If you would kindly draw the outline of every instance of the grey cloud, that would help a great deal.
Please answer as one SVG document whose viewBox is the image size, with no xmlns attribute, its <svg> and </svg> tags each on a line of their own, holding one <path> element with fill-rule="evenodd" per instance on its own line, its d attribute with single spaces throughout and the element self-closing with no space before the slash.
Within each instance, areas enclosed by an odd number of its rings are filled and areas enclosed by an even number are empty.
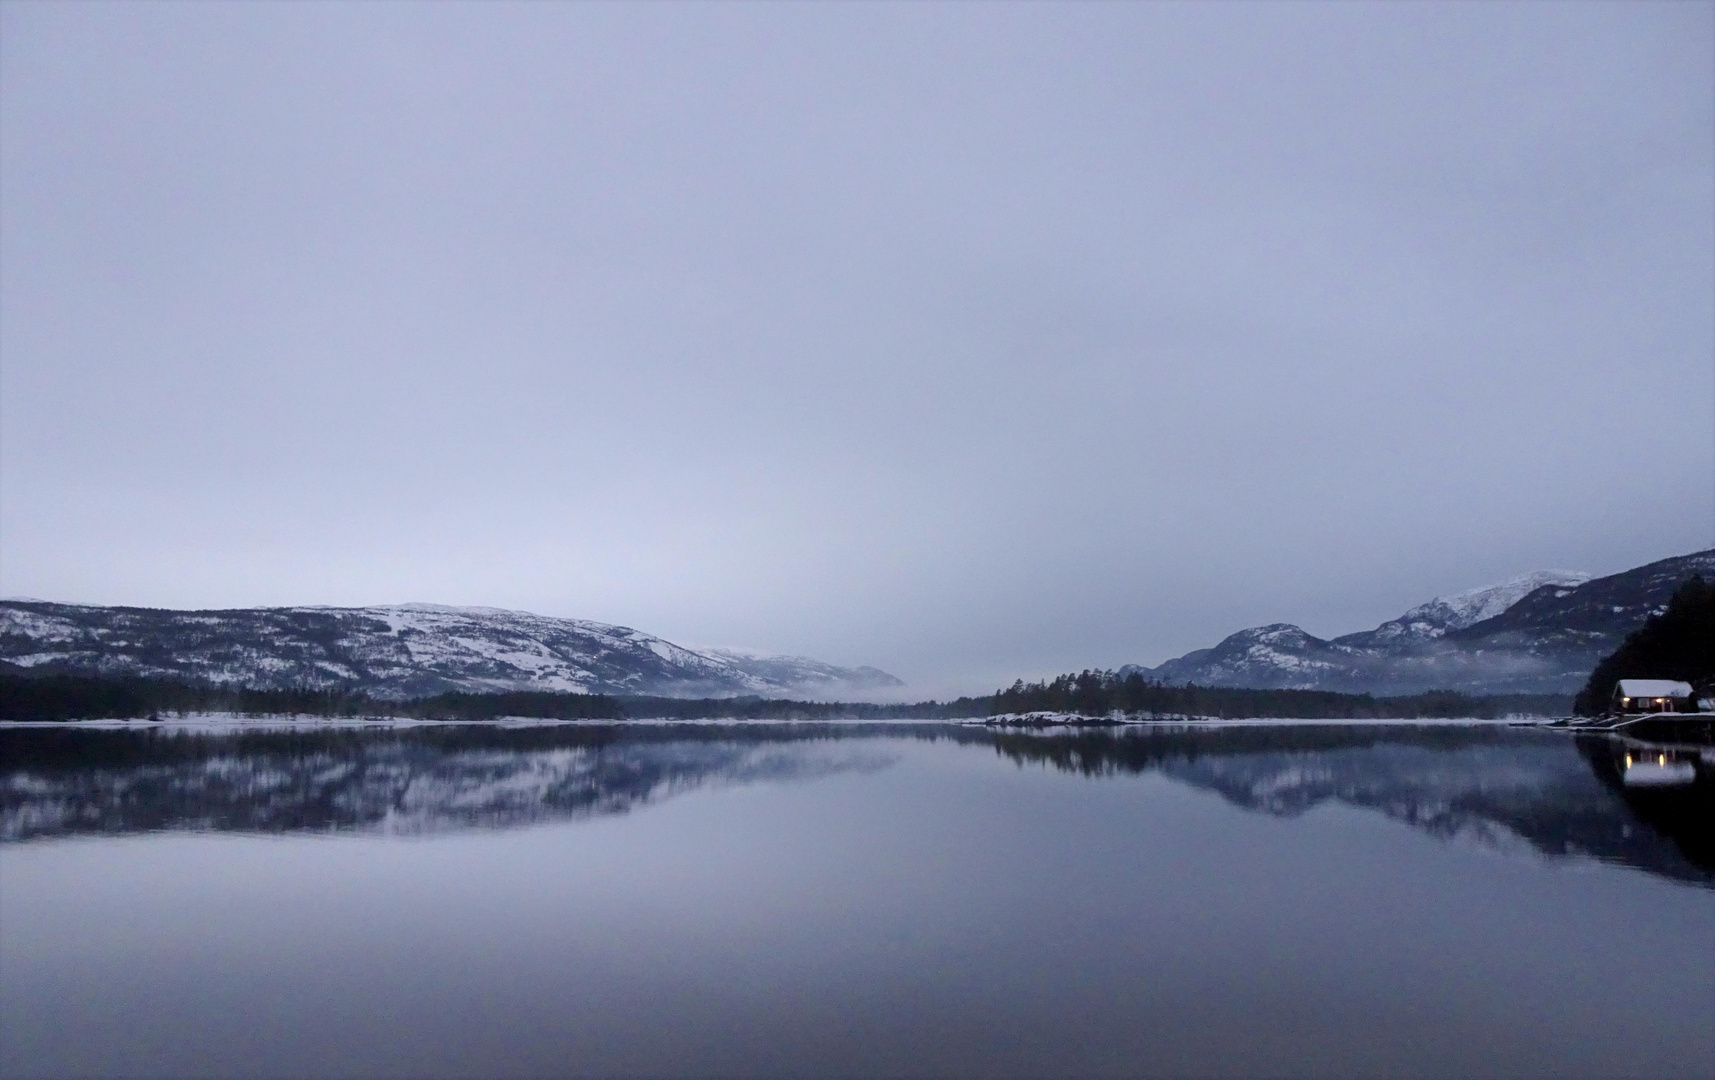
<svg viewBox="0 0 1715 1080">
<path fill-rule="evenodd" d="M 1707 546 L 1715 530 L 1715 96 L 1710 5 L 474 6 L 12 6 L 0 18 L 0 591 L 55 599 L 171 606 L 429 601 L 488 604 L 622 623 L 678 640 L 749 645 L 883 667 L 937 693 L 1089 664 L 1153 663 L 1248 625 L 1286 619 L 1326 635 L 1370 626 L 1428 598 L 1548 565 L 1606 573 Z"/>
</svg>

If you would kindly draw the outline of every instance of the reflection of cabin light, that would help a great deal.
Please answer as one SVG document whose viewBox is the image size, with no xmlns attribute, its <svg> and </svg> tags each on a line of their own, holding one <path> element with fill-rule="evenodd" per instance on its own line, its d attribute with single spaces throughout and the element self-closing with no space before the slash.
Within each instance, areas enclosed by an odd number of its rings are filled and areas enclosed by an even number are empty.
<svg viewBox="0 0 1715 1080">
<path fill-rule="evenodd" d="M 1667 787 L 1696 783 L 1696 767 L 1689 761 L 1668 761 L 1665 753 L 1660 753 L 1653 762 L 1646 759 L 1634 761 L 1627 754 L 1627 766 L 1622 775 L 1622 783 L 1629 787 Z"/>
</svg>

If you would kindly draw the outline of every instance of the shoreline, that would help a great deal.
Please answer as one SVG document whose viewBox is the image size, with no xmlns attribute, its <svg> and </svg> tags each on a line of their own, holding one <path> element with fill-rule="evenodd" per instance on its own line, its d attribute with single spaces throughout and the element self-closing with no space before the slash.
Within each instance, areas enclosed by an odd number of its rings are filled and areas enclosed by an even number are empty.
<svg viewBox="0 0 1715 1080">
<path fill-rule="evenodd" d="M 1190 727 L 1278 726 L 1315 727 L 1507 726 L 1548 727 L 1555 718 L 1518 716 L 1499 718 L 1453 717 L 1394 718 L 1331 718 L 1261 717 L 1250 718 L 1176 717 L 1118 720 L 1046 713 L 1023 717 L 925 719 L 913 718 L 792 719 L 686 718 L 571 719 L 511 717 L 477 720 L 386 717 L 260 716 L 214 713 L 162 718 L 0 721 L 0 731 L 33 729 L 177 731 L 343 729 L 358 730 L 458 726 L 469 725 L 510 729 L 547 726 L 814 726 L 889 725 L 977 727 L 1006 731 L 1085 729 L 1114 731 Z"/>
</svg>

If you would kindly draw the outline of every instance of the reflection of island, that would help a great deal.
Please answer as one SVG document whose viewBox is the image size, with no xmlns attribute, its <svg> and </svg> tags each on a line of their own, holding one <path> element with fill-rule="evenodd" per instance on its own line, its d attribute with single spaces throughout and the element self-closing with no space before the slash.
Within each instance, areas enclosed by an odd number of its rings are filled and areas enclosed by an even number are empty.
<svg viewBox="0 0 1715 1080">
<path fill-rule="evenodd" d="M 1277 815 L 1295 815 L 1328 801 L 1373 809 L 1444 839 L 1467 839 L 1495 847 L 1524 846 L 1551 857 L 1590 858 L 1631 866 L 1678 880 L 1715 887 L 1715 863 L 1709 836 L 1715 809 L 1709 763 L 1699 763 L 1695 782 L 1645 794 L 1622 785 L 1603 737 L 1584 737 L 1576 744 L 1567 735 L 1493 727 L 1257 727 L 1140 729 L 1055 735 L 998 734 L 996 750 L 1019 762 L 1038 762 L 1087 775 L 1154 772 L 1217 793 L 1238 806 Z"/>
<path fill-rule="evenodd" d="M 421 834 L 468 828 L 491 828 L 614 813 L 702 786 L 804 778 L 883 767 L 892 760 L 875 743 L 839 748 L 833 739 L 852 730 L 802 728 L 555 726 L 506 728 L 461 725 L 442 727 L 186 734 L 136 730 L 74 731 L 29 728 L 0 734 L 5 764 L 0 771 L 0 840 L 20 840 L 82 834 L 118 834 L 162 830 L 260 831 L 352 831 Z"/>
</svg>

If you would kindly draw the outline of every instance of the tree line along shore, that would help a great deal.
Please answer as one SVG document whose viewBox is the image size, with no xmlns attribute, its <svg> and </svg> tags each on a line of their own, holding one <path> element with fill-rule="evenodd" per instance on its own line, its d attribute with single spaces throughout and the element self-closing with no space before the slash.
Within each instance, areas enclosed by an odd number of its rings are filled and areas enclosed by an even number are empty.
<svg viewBox="0 0 1715 1080">
<path fill-rule="evenodd" d="M 1089 671 L 1034 683 L 1019 683 L 990 695 L 911 703 L 826 702 L 750 697 L 690 699 L 549 692 L 446 693 L 406 699 L 380 699 L 359 691 L 338 689 L 262 689 L 131 676 L 90 676 L 0 673 L 0 720 L 41 722 L 98 719 L 164 719 L 202 714 L 432 720 L 466 722 L 512 717 L 562 720 L 719 719 L 742 720 L 950 720 L 1045 712 L 1091 716 L 1261 718 L 1344 719 L 1493 718 L 1516 714 L 1564 714 L 1571 698 L 1557 695 L 1467 695 L 1446 690 L 1399 697 L 1312 691 L 1169 686 L 1103 671 Z"/>
</svg>

